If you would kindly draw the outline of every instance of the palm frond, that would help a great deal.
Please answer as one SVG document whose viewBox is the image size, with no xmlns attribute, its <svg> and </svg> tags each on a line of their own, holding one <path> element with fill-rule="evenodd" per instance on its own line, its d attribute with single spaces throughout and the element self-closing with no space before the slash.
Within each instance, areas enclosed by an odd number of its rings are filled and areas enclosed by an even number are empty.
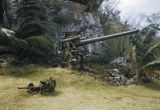
<svg viewBox="0 0 160 110">
<path fill-rule="evenodd" d="M 156 43 L 158 44 L 155 44 L 149 48 L 145 55 L 145 57 L 155 49 L 159 47 L 160 45 L 160 43 Z"/>
<path fill-rule="evenodd" d="M 144 44 L 151 43 L 149 42 L 153 40 L 151 40 L 156 33 L 156 30 L 155 29 L 151 27 L 148 27 L 146 28 L 141 32 L 141 37 L 143 45 Z"/>
<path fill-rule="evenodd" d="M 160 59 L 156 60 L 155 60 L 148 63 L 142 67 L 143 69 L 149 66 L 157 65 L 160 64 Z"/>
</svg>

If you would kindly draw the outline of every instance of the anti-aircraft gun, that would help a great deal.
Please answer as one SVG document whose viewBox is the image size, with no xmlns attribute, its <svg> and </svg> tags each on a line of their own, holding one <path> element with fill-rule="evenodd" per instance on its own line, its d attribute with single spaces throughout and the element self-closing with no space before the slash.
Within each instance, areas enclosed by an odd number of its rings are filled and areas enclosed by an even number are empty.
<svg viewBox="0 0 160 110">
<path fill-rule="evenodd" d="M 96 42 L 103 41 L 116 38 L 125 36 L 138 33 L 140 31 L 138 30 L 131 30 L 133 31 L 128 31 L 115 34 L 108 35 L 106 36 L 98 37 L 87 39 L 83 39 L 80 35 L 80 34 L 75 32 L 71 33 L 67 33 L 65 34 L 65 38 L 61 40 L 62 47 L 62 51 L 64 56 L 63 57 L 62 65 L 65 66 L 71 66 L 69 65 L 76 66 L 77 64 L 81 64 L 79 65 L 80 67 L 78 68 L 83 69 L 84 67 L 83 65 L 84 61 L 84 57 L 86 53 L 87 55 L 86 51 L 82 51 L 79 47 L 85 46 L 85 45 L 94 43 Z"/>
</svg>

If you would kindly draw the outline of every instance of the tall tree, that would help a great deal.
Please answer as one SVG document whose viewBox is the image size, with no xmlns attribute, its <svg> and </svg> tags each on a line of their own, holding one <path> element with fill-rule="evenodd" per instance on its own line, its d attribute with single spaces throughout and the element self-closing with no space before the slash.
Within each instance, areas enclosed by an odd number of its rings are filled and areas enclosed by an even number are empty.
<svg viewBox="0 0 160 110">
<path fill-rule="evenodd" d="M 18 19 L 17 22 L 18 25 L 16 33 L 18 34 L 16 34 L 18 38 L 23 38 L 21 39 L 27 38 L 31 36 L 44 35 L 45 35 L 52 31 L 50 30 L 52 29 L 48 21 L 48 17 L 47 8 L 38 0 L 22 0 L 19 5 L 18 8 L 17 15 Z"/>
<path fill-rule="evenodd" d="M 10 4 L 9 0 L 0 0 L 0 26 L 3 27 L 7 27 L 8 25 L 8 17 L 7 19 L 8 15 L 10 8 Z"/>
</svg>

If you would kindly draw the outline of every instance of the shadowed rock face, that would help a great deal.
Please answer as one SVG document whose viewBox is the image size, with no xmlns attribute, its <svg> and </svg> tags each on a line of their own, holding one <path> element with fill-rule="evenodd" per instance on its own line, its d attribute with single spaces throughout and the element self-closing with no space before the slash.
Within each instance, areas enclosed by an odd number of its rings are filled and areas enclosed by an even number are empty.
<svg viewBox="0 0 160 110">
<path fill-rule="evenodd" d="M 102 4 L 103 0 L 68 0 L 74 2 L 87 6 L 87 11 L 93 11 L 97 10 L 100 6 Z"/>
<path fill-rule="evenodd" d="M 59 7 L 61 7 L 57 15 L 59 19 L 58 20 L 62 19 L 62 22 L 67 21 L 67 24 L 63 25 L 62 23 L 61 27 L 62 25 L 62 32 L 79 32 L 80 34 L 83 38 L 87 38 L 100 37 L 104 35 L 103 30 L 102 24 L 101 24 L 99 15 L 96 12 L 92 11 L 85 11 L 89 8 L 88 3 L 90 3 L 91 2 L 96 4 L 98 2 L 100 6 L 100 3 L 104 0 L 89 0 L 87 1 L 87 5 L 82 4 L 76 1 L 79 1 L 77 0 L 70 0 L 63 2 L 63 4 Z M 100 43 L 90 44 L 92 45 L 87 45 L 90 53 L 94 52 L 99 53 L 103 50 L 102 48 L 101 41 Z M 81 0 L 80 2 L 82 2 Z"/>
<path fill-rule="evenodd" d="M 89 1 L 90 0 L 68 0 L 70 1 L 78 3 L 85 5 L 87 5 Z"/>
<path fill-rule="evenodd" d="M 62 32 L 79 32 L 80 34 L 83 38 L 87 38 L 100 37 L 104 35 L 103 32 L 103 28 L 101 24 L 100 19 L 97 13 L 93 12 L 85 12 L 86 6 L 78 3 L 76 3 L 72 1 L 67 1 L 61 6 L 61 10 L 58 12 L 57 16 L 60 16 L 57 18 L 65 18 L 62 21 L 66 20 L 67 22 L 68 23 L 64 25 L 60 25 L 62 26 Z M 91 53 L 95 51 L 99 53 L 100 50 L 101 52 L 101 43 L 94 43 L 96 44 L 88 45 L 87 45 L 89 49 L 90 54 Z"/>
</svg>

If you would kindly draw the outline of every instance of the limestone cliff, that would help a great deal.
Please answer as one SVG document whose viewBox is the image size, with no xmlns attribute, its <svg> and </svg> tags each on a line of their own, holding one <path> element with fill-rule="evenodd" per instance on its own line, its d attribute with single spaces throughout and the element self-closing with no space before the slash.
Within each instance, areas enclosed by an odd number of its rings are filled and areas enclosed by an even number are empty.
<svg viewBox="0 0 160 110">
<path fill-rule="evenodd" d="M 82 37 L 87 38 L 98 37 L 103 36 L 103 28 L 101 24 L 100 19 L 97 13 L 93 11 L 94 12 L 86 11 L 87 7 L 88 6 L 75 2 L 70 1 L 66 1 L 62 4 L 60 5 L 60 9 L 56 17 L 60 20 L 61 18 L 61 21 L 59 21 L 63 24 L 61 26 L 62 32 L 78 32 L 80 33 Z M 93 50 L 98 51 L 101 45 L 99 44 L 101 43 L 97 43 L 90 46 L 89 46 L 90 48 L 89 49 L 91 53 Z"/>
<path fill-rule="evenodd" d="M 101 24 L 100 19 L 98 15 L 95 10 L 97 10 L 100 6 L 103 0 L 41 0 L 46 6 L 48 9 L 49 14 L 50 12 L 50 18 L 49 16 L 50 22 L 54 22 L 58 24 L 60 27 L 60 31 L 59 31 L 57 36 L 58 38 L 62 38 L 63 37 L 65 32 L 78 32 L 80 33 L 82 37 L 87 38 L 98 37 L 103 36 L 103 29 Z M 90 52 L 93 50 L 98 51 L 100 47 L 100 43 L 95 43 L 97 44 L 90 45 Z M 20 0 L 12 0 L 14 8 L 13 7 L 14 14 L 17 6 L 16 3 L 20 2 Z M 15 13 L 14 15 L 16 15 Z"/>
</svg>

